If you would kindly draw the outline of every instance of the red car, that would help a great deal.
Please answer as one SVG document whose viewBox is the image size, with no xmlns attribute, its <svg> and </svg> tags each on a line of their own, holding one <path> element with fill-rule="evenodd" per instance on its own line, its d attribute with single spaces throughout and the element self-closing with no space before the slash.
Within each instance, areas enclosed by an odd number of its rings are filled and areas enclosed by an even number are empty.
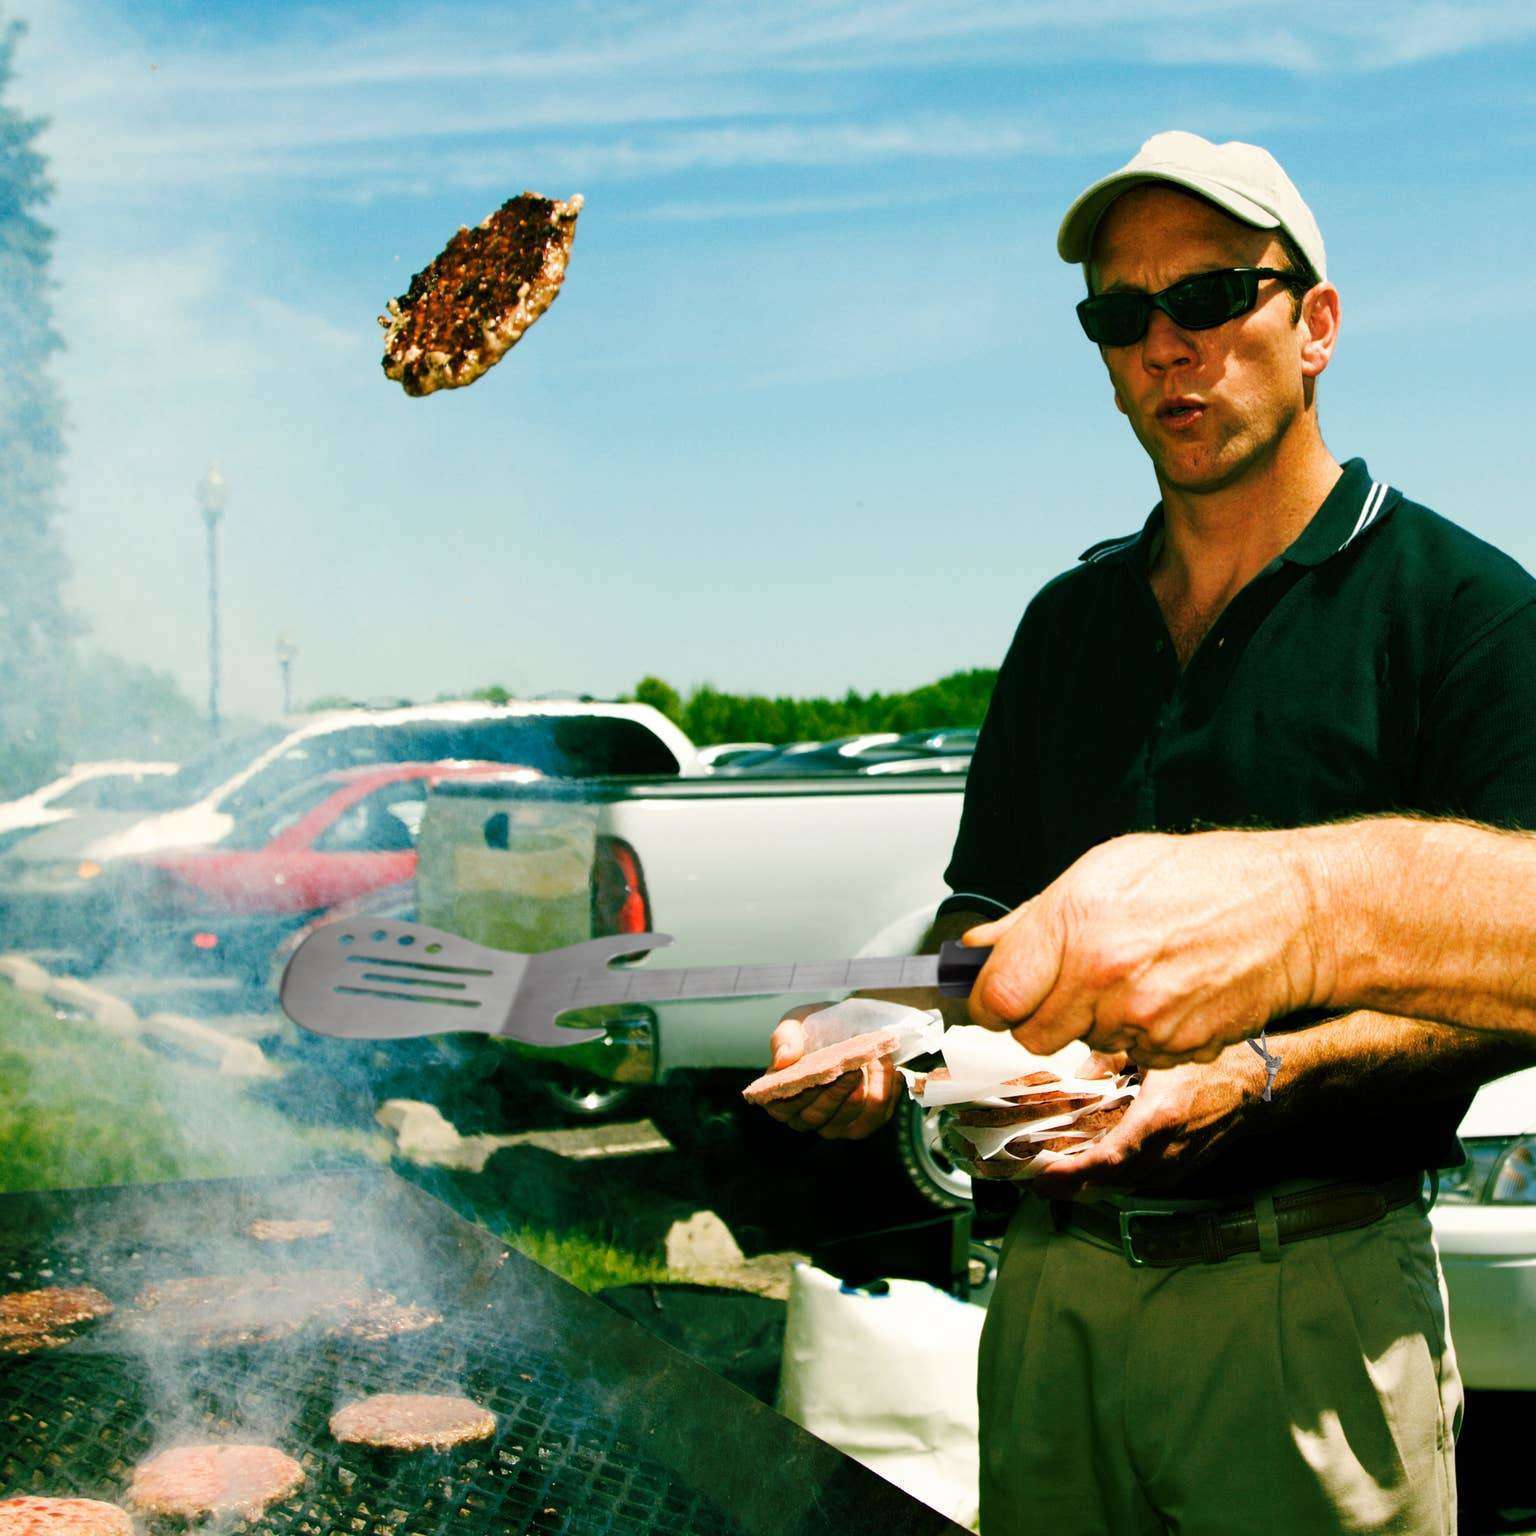
<svg viewBox="0 0 1536 1536">
<path fill-rule="evenodd" d="M 270 958 L 283 936 L 325 910 L 413 880 L 417 858 L 415 846 L 429 788 L 446 778 L 508 774 L 516 765 L 486 762 L 391 763 L 336 771 L 305 781 L 235 825 L 219 844 L 210 848 L 173 850 L 122 861 L 113 869 L 118 923 L 116 961 L 136 968 L 214 970 L 263 981 Z"/>
</svg>

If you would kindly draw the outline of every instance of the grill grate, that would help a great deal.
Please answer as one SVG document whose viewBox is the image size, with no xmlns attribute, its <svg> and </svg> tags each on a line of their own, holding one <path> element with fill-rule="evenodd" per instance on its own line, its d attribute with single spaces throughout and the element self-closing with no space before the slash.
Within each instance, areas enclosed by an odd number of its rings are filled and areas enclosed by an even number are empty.
<svg viewBox="0 0 1536 1536">
<path fill-rule="evenodd" d="M 299 1494 L 267 1510 L 261 1528 L 277 1532 L 424 1536 L 450 1530 L 615 1533 L 673 1531 L 711 1536 L 741 1529 L 722 1511 L 637 1453 L 635 1445 L 582 1418 L 579 1385 L 551 1363 L 524 1353 L 511 1369 L 496 1359 L 500 1341 L 472 1338 L 458 1325 L 384 1343 L 336 1342 L 302 1351 L 289 1346 L 211 1351 L 190 1358 L 171 1384 L 164 1381 L 165 1367 L 106 1352 L 57 1351 L 7 1363 L 0 1378 L 4 1429 L 0 1481 L 6 1492 L 67 1493 L 119 1501 L 135 1464 L 173 1440 L 267 1438 L 300 1460 L 308 1476 Z M 327 1429 L 330 1413 L 343 1401 L 378 1390 L 461 1391 L 495 1411 L 499 1425 L 493 1439 L 451 1452 L 396 1455 L 334 1443 Z"/>
<path fill-rule="evenodd" d="M 268 1509 L 255 1528 L 289 1536 L 503 1536 L 628 1536 L 632 1533 L 727 1536 L 823 1531 L 928 1533 L 958 1528 L 519 1255 L 403 1179 L 368 1173 L 0 1197 L 0 1290 L 89 1283 L 109 1295 L 119 1312 L 62 1349 L 0 1358 L 0 1496 L 38 1492 L 122 1501 L 135 1465 L 161 1449 L 191 1440 L 247 1439 L 275 1445 L 303 1463 L 307 1481 L 295 1496 Z M 443 1314 L 437 1326 L 380 1340 L 296 1335 L 273 1343 L 190 1351 L 124 1330 L 120 1318 L 144 1285 L 180 1276 L 320 1269 L 359 1270 L 370 1284 Z M 464 1393 L 497 1413 L 495 1437 L 451 1452 L 394 1454 L 335 1443 L 327 1419 L 346 1400 L 380 1391 Z M 288 1250 L 242 1236 L 252 1216 L 329 1217 L 334 1233 Z"/>
</svg>

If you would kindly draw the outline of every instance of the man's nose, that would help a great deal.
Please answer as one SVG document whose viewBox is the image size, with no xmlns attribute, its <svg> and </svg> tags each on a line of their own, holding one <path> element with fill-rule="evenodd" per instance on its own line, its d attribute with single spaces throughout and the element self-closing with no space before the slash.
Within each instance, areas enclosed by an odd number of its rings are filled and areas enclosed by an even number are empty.
<svg viewBox="0 0 1536 1536">
<path fill-rule="evenodd" d="M 1155 369 L 1165 369 L 1186 365 L 1194 361 L 1195 348 L 1187 332 L 1178 327 L 1164 311 L 1154 308 L 1149 317 L 1147 331 L 1142 343 L 1145 366 Z"/>
</svg>

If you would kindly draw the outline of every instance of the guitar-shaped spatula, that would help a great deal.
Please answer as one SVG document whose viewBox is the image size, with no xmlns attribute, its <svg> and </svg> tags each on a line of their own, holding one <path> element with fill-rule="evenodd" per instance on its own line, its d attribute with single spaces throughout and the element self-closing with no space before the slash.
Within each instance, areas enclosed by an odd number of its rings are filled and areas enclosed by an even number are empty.
<svg viewBox="0 0 1536 1536">
<path fill-rule="evenodd" d="M 600 1039 L 603 1030 L 560 1026 L 558 1017 L 571 1011 L 616 1004 L 839 991 L 860 988 L 937 988 L 946 996 L 966 996 L 991 950 L 946 943 L 937 955 L 783 964 L 660 969 L 612 968 L 610 961 L 669 945 L 672 937 L 658 933 L 619 934 L 533 955 L 488 948 L 427 926 L 379 919 L 324 923 L 303 941 L 289 961 L 281 985 L 282 1009 L 294 1022 L 317 1034 L 352 1039 L 398 1039 L 469 1030 L 549 1048 Z"/>
</svg>

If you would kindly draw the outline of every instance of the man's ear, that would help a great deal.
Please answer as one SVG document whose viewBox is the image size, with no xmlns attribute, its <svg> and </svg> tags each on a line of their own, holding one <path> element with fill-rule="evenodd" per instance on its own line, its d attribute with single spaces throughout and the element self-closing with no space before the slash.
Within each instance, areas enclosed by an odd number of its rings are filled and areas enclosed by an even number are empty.
<svg viewBox="0 0 1536 1536">
<path fill-rule="evenodd" d="M 1123 415 L 1128 415 L 1127 410 L 1117 388 L 1113 395 L 1114 403 L 1117 410 Z"/>
<path fill-rule="evenodd" d="M 1304 298 L 1301 321 L 1304 331 L 1301 352 L 1303 376 L 1309 380 L 1315 380 L 1328 366 L 1338 341 L 1340 325 L 1340 304 L 1338 291 L 1332 284 L 1324 282 L 1314 287 Z"/>
</svg>

